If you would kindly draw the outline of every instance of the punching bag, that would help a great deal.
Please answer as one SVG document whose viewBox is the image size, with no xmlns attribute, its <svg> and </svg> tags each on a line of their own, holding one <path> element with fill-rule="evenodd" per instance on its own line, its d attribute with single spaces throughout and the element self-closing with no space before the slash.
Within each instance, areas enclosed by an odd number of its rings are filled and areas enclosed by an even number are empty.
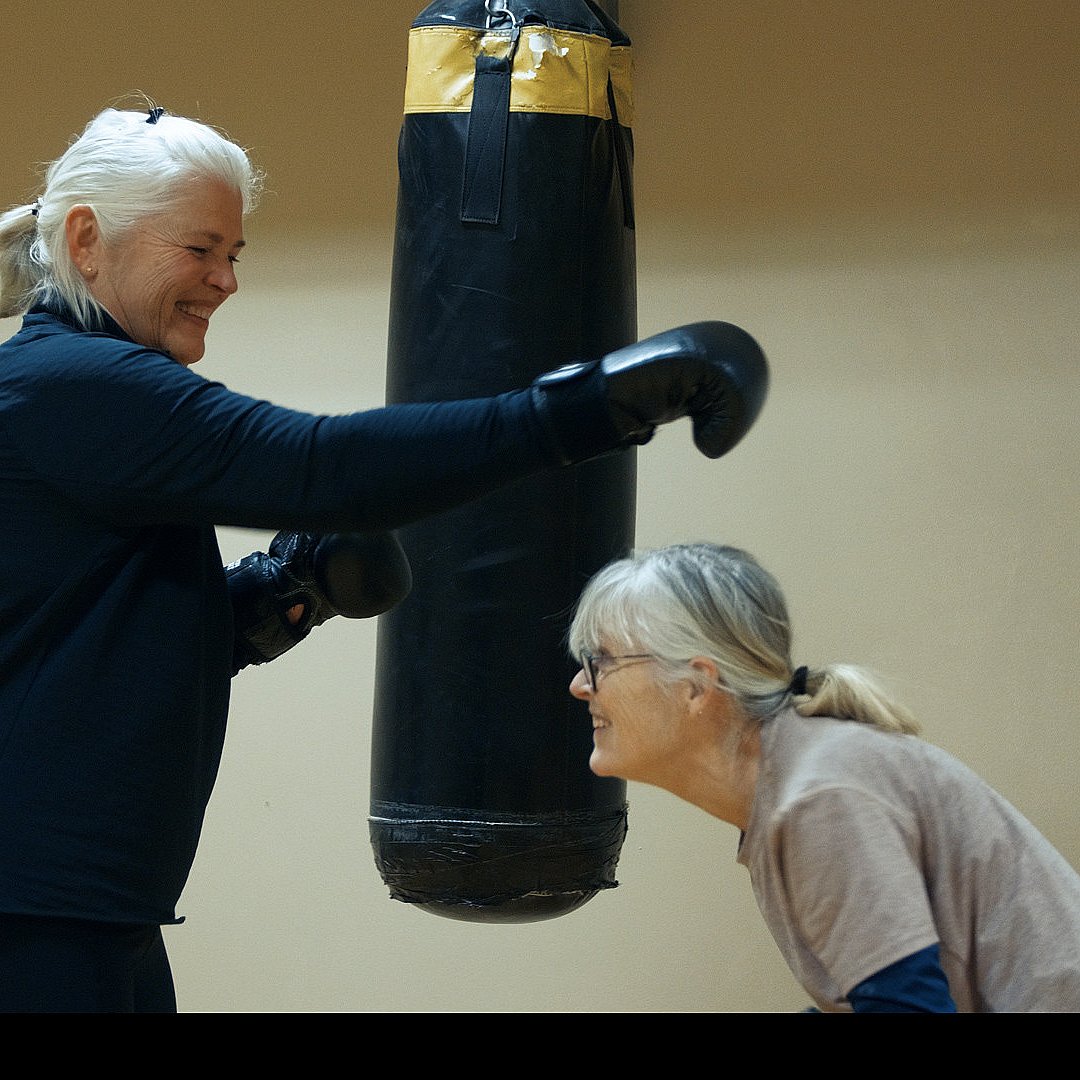
<svg viewBox="0 0 1080 1080">
<path fill-rule="evenodd" d="M 615 871 L 627 825 L 626 782 L 594 776 L 587 766 L 593 738 L 587 708 L 567 691 L 577 667 L 566 655 L 565 636 L 580 589 L 596 570 L 634 545 L 636 460 L 633 448 L 577 466 L 555 470 L 398 532 L 413 569 L 413 592 L 378 624 L 369 829 L 377 867 L 393 898 L 452 919 L 520 923 L 561 916 L 616 884 Z M 576 360 L 596 358 L 637 340 L 630 41 L 598 4 L 580 0 L 441 0 L 423 9 L 410 28 L 388 337 L 387 402 L 418 402 L 487 396 L 528 386 L 540 374 Z"/>
</svg>

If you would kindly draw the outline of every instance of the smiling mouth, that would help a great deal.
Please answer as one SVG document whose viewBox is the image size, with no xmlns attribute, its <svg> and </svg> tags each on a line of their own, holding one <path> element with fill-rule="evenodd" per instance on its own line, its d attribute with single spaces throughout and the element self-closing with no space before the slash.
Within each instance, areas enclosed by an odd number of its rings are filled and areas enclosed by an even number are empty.
<svg viewBox="0 0 1080 1080">
<path fill-rule="evenodd" d="M 207 306 L 178 303 L 176 306 L 181 313 L 197 319 L 203 322 L 208 322 L 210 317 L 215 309 Z"/>
</svg>

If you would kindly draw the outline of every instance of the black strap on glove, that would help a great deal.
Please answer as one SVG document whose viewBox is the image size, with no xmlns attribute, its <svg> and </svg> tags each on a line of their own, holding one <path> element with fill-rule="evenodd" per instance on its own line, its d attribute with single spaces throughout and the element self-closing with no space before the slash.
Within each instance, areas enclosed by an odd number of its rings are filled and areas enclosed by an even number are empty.
<svg viewBox="0 0 1080 1080">
<path fill-rule="evenodd" d="M 700 322 L 665 331 L 587 363 L 572 364 L 539 377 L 532 385 L 533 404 L 564 464 L 574 464 L 627 446 L 648 443 L 658 426 L 688 415 L 692 419 L 694 443 L 705 456 L 716 459 L 731 450 L 749 430 L 763 406 L 769 384 L 766 358 L 755 340 L 741 328 L 725 322 Z"/>
<path fill-rule="evenodd" d="M 337 615 L 352 618 L 368 618 L 384 613 L 405 598 L 412 588 L 411 570 L 403 548 L 391 532 L 337 533 L 318 535 L 300 532 L 279 532 L 271 542 L 268 553 L 256 552 L 225 567 L 234 617 L 234 674 L 244 667 L 273 660 L 303 640 L 314 627 Z M 288 613 L 299 606 L 303 607 L 298 621 L 291 620 Z"/>
</svg>

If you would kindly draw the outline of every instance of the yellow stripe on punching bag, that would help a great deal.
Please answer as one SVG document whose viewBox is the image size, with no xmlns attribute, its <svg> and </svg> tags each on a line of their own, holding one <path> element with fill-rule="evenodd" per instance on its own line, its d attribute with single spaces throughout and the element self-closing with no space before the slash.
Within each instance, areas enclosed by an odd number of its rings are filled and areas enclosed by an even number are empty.
<svg viewBox="0 0 1080 1080">
<path fill-rule="evenodd" d="M 592 731 L 587 709 L 567 689 L 576 667 L 565 654 L 565 635 L 580 588 L 598 568 L 633 545 L 637 457 L 631 448 L 585 464 L 549 472 L 398 532 L 413 569 L 413 591 L 403 603 L 379 619 L 369 825 L 376 865 L 393 898 L 444 917 L 474 921 L 519 922 L 559 917 L 613 886 L 627 822 L 626 784 L 589 772 Z M 405 108 L 398 151 L 399 181 L 388 338 L 387 399 L 390 404 L 479 397 L 527 387 L 538 375 L 569 362 L 603 355 L 636 340 L 636 281 L 631 172 L 633 157 L 630 41 L 596 4 L 580 0 L 549 0 L 520 5 L 524 15 L 494 18 L 482 0 L 442 0 L 423 9 L 410 30 Z"/>
<path fill-rule="evenodd" d="M 525 24 L 519 31 L 520 38 L 514 53 L 510 111 L 584 115 L 610 120 L 608 81 L 613 85 L 619 122 L 628 127 L 633 126 L 632 48 L 615 44 L 606 37 Z M 465 27 L 421 26 L 409 31 L 404 113 L 468 112 L 472 108 L 473 82 L 477 54 L 507 55 L 513 30 L 488 31 Z"/>
</svg>

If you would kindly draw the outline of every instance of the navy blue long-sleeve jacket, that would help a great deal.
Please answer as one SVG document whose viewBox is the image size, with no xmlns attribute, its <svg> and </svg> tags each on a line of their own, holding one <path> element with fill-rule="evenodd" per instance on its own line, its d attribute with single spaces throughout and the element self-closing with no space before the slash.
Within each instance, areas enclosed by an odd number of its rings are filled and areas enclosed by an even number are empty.
<svg viewBox="0 0 1080 1080">
<path fill-rule="evenodd" d="M 405 404 L 337 416 L 313 416 L 242 395 L 130 340 L 115 322 L 96 334 L 80 330 L 61 313 L 37 308 L 0 350 L 0 911 L 146 923 L 176 922 L 176 905 L 190 870 L 221 753 L 229 698 L 232 616 L 214 525 L 319 531 L 397 528 L 560 462 L 535 417 L 528 391 L 516 391 L 474 401 Z"/>
</svg>

